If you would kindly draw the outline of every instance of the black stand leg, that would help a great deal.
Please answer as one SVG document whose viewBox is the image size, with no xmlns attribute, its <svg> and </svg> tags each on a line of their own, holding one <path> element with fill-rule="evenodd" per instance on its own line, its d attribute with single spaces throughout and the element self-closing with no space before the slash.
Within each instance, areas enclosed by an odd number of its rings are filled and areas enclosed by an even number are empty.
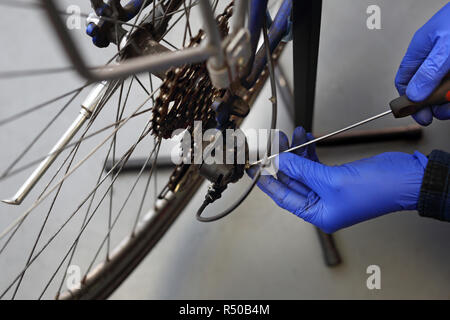
<svg viewBox="0 0 450 320">
<path fill-rule="evenodd" d="M 294 100 L 295 104 L 294 113 L 294 117 L 295 125 L 300 125 L 304 127 L 307 132 L 312 132 L 316 84 L 318 58 L 321 20 L 322 0 L 303 0 L 301 1 L 293 1 L 293 45 L 294 67 Z"/>
<path fill-rule="evenodd" d="M 312 131 L 317 69 L 322 9 L 322 0 L 305 0 L 301 1 L 293 1 L 293 31 L 294 79 L 294 99 L 295 103 L 294 116 L 295 126 L 303 126 L 308 133 Z M 325 234 L 320 229 L 316 228 L 323 251 L 325 262 L 328 266 L 333 266 L 338 265 L 341 261 L 339 253 L 335 245 L 332 235 Z"/>
</svg>

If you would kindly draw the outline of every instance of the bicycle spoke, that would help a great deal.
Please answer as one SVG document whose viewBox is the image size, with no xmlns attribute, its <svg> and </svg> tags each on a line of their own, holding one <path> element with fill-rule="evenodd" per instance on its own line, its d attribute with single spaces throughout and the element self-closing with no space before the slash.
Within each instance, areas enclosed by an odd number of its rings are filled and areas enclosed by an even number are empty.
<svg viewBox="0 0 450 320">
<path fill-rule="evenodd" d="M 176 50 L 179 50 L 179 48 L 178 48 L 174 45 L 168 41 L 164 39 L 161 39 L 161 41 L 167 44 L 171 47 Z"/>
<path fill-rule="evenodd" d="M 0 250 L 0 255 L 2 254 L 14 236 L 17 232 L 20 227 L 23 224 L 23 220 L 21 223 L 17 225 L 17 226 L 5 242 Z"/>
<path fill-rule="evenodd" d="M 154 179 L 154 201 L 153 205 L 155 208 L 156 202 L 158 189 L 157 176 L 157 171 L 155 171 L 154 174 L 155 178 Z M 149 74 L 150 90 L 153 91 L 153 84 L 152 75 L 150 72 Z M 155 100 L 156 99 L 152 98 L 153 105 L 155 104 Z M 156 143 L 156 139 L 154 136 L 153 140 L 154 144 Z"/>
<path fill-rule="evenodd" d="M 132 235 L 134 235 L 141 215 L 144 203 L 146 198 L 153 173 L 156 166 L 156 163 L 158 156 L 161 144 L 161 139 L 157 139 L 159 140 L 155 143 L 156 152 L 155 157 L 151 165 L 151 168 L 149 174 L 140 203 L 137 213 L 132 232 Z M 140 174 L 143 174 L 142 173 L 147 166 L 151 158 L 153 151 L 152 152 L 148 158 L 145 162 L 141 170 Z"/>
<path fill-rule="evenodd" d="M 193 37 L 192 32 L 190 25 L 190 14 L 192 2 L 192 0 L 189 0 L 189 10 L 186 5 L 186 1 L 184 0 L 183 3 L 183 5 L 186 17 L 186 22 L 183 39 L 182 46 L 185 47 L 186 45 L 186 40 L 188 32 L 191 39 Z"/>
<path fill-rule="evenodd" d="M 123 114 L 126 105 L 124 103 L 123 110 L 121 110 L 121 105 L 123 90 L 123 83 L 122 83 L 119 100 L 117 106 L 116 118 L 116 122 L 118 122 L 121 118 Z M 110 228 L 111 224 L 113 205 L 113 187 L 112 185 L 110 190 L 109 197 L 109 204 L 108 225 L 108 229 Z M 114 165 L 116 161 L 115 156 L 116 158 L 116 149 L 117 133 L 116 133 L 113 138 L 111 147 L 110 148 L 112 147 L 112 164 Z M 108 238 L 108 244 L 106 258 L 107 262 L 109 260 L 110 244 L 110 238 Z M 104 167 L 106 167 L 106 165 L 109 155 L 109 151 L 107 157 L 105 157 Z M 104 170 L 104 168 L 103 167 L 101 173 L 102 174 Z"/>
<path fill-rule="evenodd" d="M 153 74 L 149 73 L 149 79 L 150 91 L 152 92 L 154 91 L 154 87 L 153 82 L 152 75 Z M 152 97 L 152 102 L 154 106 L 155 100 L 155 99 L 156 98 Z"/>
<path fill-rule="evenodd" d="M 140 80 L 135 74 L 134 76 L 133 76 L 140 86 L 144 91 L 146 94 L 150 94 L 149 93 L 148 91 Z"/>
</svg>

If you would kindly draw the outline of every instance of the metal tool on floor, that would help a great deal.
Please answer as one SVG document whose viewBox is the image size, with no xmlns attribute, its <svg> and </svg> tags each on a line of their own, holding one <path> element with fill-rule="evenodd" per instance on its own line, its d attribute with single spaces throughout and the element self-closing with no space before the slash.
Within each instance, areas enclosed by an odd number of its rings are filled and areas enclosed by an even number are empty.
<svg viewBox="0 0 450 320">
<path fill-rule="evenodd" d="M 382 113 L 361 121 L 353 124 L 341 129 L 325 135 L 298 146 L 296 146 L 282 152 L 282 153 L 289 152 L 299 149 L 326 139 L 341 133 L 352 129 L 390 114 L 393 114 L 395 118 L 403 118 L 414 114 L 425 107 L 445 104 L 450 102 L 450 73 L 444 79 L 435 91 L 425 100 L 421 102 L 414 102 L 408 99 L 406 95 L 400 97 L 393 100 L 389 103 L 390 109 Z M 261 163 L 264 159 L 261 159 L 251 164 L 251 166 Z M 266 159 L 269 160 L 274 158 L 280 154 L 274 154 Z"/>
</svg>

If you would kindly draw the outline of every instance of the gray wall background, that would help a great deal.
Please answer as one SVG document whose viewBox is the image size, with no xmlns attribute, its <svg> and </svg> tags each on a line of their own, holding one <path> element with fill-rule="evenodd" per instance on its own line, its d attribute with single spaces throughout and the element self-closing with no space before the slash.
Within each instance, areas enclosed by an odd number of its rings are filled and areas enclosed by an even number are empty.
<svg viewBox="0 0 450 320">
<path fill-rule="evenodd" d="M 342 254 L 343 264 L 333 270 L 324 266 L 315 231 L 311 226 L 279 208 L 259 190 L 255 190 L 249 198 L 232 216 L 213 224 L 202 224 L 195 221 L 194 215 L 204 196 L 205 185 L 155 249 L 114 295 L 115 299 L 341 299 L 404 299 L 448 299 L 450 277 L 449 224 L 420 218 L 415 212 L 396 213 L 337 232 L 336 241 Z M 383 111 L 388 101 L 396 96 L 393 80 L 398 66 L 412 36 L 446 1 L 388 0 L 324 0 L 314 127 L 316 133 L 326 133 Z M 32 69 L 63 66 L 68 64 L 48 25 L 36 11 L 2 8 L 3 18 L 0 22 L 2 49 L 0 53 L 0 71 Z M 5 80 L 0 80 L 0 119 L 80 85 L 83 81 L 77 75 L 66 74 Z M 417 143 L 395 142 L 322 149 L 317 150 L 321 161 L 328 164 L 338 164 L 388 151 L 412 152 L 418 150 L 426 154 L 436 148 L 450 150 L 448 122 L 435 121 L 425 132 L 423 139 Z M 57 104 L 0 128 L 0 168 L 5 168 L 59 108 Z M 43 237 L 49 237 L 71 212 L 88 186 L 94 183 L 106 149 L 95 156 L 63 188 L 65 194 L 56 206 Z M 81 214 L 73 224 L 27 274 L 18 296 L 22 298 L 35 298 L 61 258 L 81 224 Z M 46 212 L 45 208 L 31 216 L 21 235 L 0 258 L 0 287 L 4 288 L 23 265 L 37 233 L 36 224 L 41 222 Z M 30 151 L 23 163 L 43 155 L 77 114 L 81 97 L 74 102 L 35 146 Z M 75 263 L 82 265 L 88 262 L 105 232 L 107 206 L 102 206 L 102 212 L 89 229 L 89 238 L 82 242 Z M 75 30 L 73 34 L 93 65 L 101 64 L 114 54 L 114 49 L 96 50 L 81 30 Z M 267 87 L 244 126 L 256 128 L 269 126 Z M 19 209 L 0 204 L 0 225 L 2 229 L 28 207 L 41 190 L 34 190 L 28 201 Z M 382 274 L 382 289 L 371 291 L 366 288 L 366 268 L 371 264 L 380 265 Z M 372 4 L 381 6 L 382 30 L 367 30 L 366 25 L 366 8 Z M 27 176 L 28 171 L 0 182 L 0 196 L 9 197 Z M 145 123 L 145 119 L 138 119 L 119 136 L 120 153 L 137 134 L 136 129 Z M 114 189 L 117 202 L 124 199 L 134 176 L 122 176 Z M 240 194 L 248 183 L 247 179 L 229 190 L 222 200 L 211 209 L 222 207 Z M 384 118 L 363 128 L 382 128 L 414 123 L 411 119 L 399 120 Z M 294 127 L 282 103 L 278 127 L 290 134 Z M 290 45 L 282 57 L 281 63 L 292 81 L 292 55 Z M 133 219 L 124 218 L 112 242 L 117 243 L 129 230 Z M 100 119 L 97 128 L 112 122 L 115 116 L 115 106 Z M 86 13 L 90 11 L 87 1 L 61 1 L 61 6 L 78 3 Z M 130 103 L 133 107 L 142 101 L 142 92 L 135 88 Z M 99 138 L 82 148 L 79 159 L 99 142 Z M 151 141 L 137 151 L 137 156 L 143 156 L 151 146 Z M 136 209 L 139 196 L 130 201 L 130 211 Z M 167 179 L 167 173 L 160 173 L 157 180 Z M 142 192 L 144 183 L 139 183 L 137 193 Z M 52 177 L 49 172 L 44 181 Z"/>
</svg>

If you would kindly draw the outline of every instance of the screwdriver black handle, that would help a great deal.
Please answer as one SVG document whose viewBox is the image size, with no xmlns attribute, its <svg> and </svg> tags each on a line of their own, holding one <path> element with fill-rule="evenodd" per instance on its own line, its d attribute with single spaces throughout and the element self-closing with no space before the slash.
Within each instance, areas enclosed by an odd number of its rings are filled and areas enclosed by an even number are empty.
<svg viewBox="0 0 450 320">
<path fill-rule="evenodd" d="M 437 105 L 441 105 L 450 102 L 450 74 L 448 74 L 441 83 L 435 91 L 425 100 L 421 102 L 414 102 L 409 99 L 406 95 L 400 97 L 390 102 L 390 107 L 395 118 L 401 118 L 415 114 L 417 112 L 423 108 L 430 106 Z"/>
</svg>

